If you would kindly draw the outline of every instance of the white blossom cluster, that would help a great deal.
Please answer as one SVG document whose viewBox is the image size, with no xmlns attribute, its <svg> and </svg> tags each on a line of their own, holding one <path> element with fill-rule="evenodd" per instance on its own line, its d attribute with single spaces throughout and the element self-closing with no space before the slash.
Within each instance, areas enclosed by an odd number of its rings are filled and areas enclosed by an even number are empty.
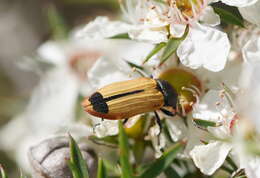
<svg viewBox="0 0 260 178">
<path fill-rule="evenodd" d="M 224 163 L 228 159 L 233 160 L 238 170 L 244 170 L 246 176 L 250 178 L 260 178 L 260 157 L 250 147 L 258 147 L 260 136 L 260 0 L 119 0 L 124 20 L 113 21 L 106 17 L 98 17 L 81 28 L 73 31 L 68 39 L 61 41 L 49 41 L 41 45 L 37 52 L 40 59 L 53 65 L 51 69 L 42 73 L 40 84 L 34 90 L 26 110 L 0 130 L 0 143 L 3 148 L 14 152 L 14 156 L 23 168 L 30 170 L 29 164 L 24 164 L 27 159 L 26 153 L 29 147 L 36 144 L 47 136 L 70 132 L 79 137 L 86 137 L 93 135 L 100 137 L 118 135 L 118 121 L 103 120 L 85 113 L 79 116 L 76 111 L 80 97 L 86 97 L 105 85 L 118 81 L 123 81 L 140 77 L 139 70 L 158 79 L 170 70 L 176 71 L 176 75 L 181 71 L 185 71 L 200 84 L 181 88 L 190 94 L 196 99 L 188 102 L 190 109 L 184 104 L 180 106 L 185 119 L 179 116 L 170 117 L 160 113 L 161 118 L 165 121 L 171 140 L 175 142 L 183 140 L 187 143 L 185 149 L 179 156 L 184 159 L 191 159 L 196 167 L 205 175 L 213 175 Z M 214 11 L 212 4 L 219 1 L 224 4 L 238 8 L 245 22 L 243 27 L 235 27 L 231 25 L 224 27 L 220 25 L 221 21 L 220 15 Z M 170 145 L 164 132 L 160 134 L 158 125 L 152 125 L 143 139 L 150 140 L 154 148 L 155 157 L 160 157 L 163 149 Z M 175 52 L 162 65 L 161 60 L 163 50 L 158 51 L 144 64 L 145 59 L 155 47 L 161 44 L 167 45 L 171 39 L 182 39 Z M 129 128 L 137 122 L 140 117 L 138 116 L 125 125 Z M 130 39 L 112 39 L 123 34 Z M 134 70 L 130 63 L 143 68 Z M 153 119 L 153 113 L 148 113 L 147 119 Z M 202 122 L 207 125 L 200 125 L 197 121 Z M 16 135 L 10 134 L 15 131 Z"/>
</svg>

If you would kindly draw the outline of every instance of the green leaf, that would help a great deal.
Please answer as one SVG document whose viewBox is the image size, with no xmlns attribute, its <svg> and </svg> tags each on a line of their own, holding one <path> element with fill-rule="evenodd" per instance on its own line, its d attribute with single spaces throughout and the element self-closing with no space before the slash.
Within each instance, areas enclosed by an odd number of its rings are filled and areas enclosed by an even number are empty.
<svg viewBox="0 0 260 178">
<path fill-rule="evenodd" d="M 164 172 L 166 177 L 169 178 L 174 178 L 172 177 L 177 178 L 181 178 L 181 177 L 172 167 L 168 167 Z"/>
<path fill-rule="evenodd" d="M 198 119 L 193 119 L 193 120 L 198 126 L 207 127 L 217 127 L 221 125 L 220 123 L 215 122 L 206 120 Z"/>
<path fill-rule="evenodd" d="M 117 136 L 109 136 L 98 138 L 100 137 L 94 136 L 90 136 L 89 139 L 95 143 L 101 145 L 107 146 L 113 148 L 117 148 L 118 146 L 118 140 Z"/>
<path fill-rule="evenodd" d="M 239 17 L 236 13 L 232 13 L 232 11 L 229 11 L 223 8 L 219 7 L 217 7 L 213 6 L 213 8 L 216 14 L 217 13 L 220 17 L 221 21 L 224 22 L 228 24 L 232 24 L 237 25 L 241 27 L 244 27 L 243 20 L 243 19 Z"/>
<path fill-rule="evenodd" d="M 1 178 L 8 178 L 8 177 L 4 169 L 0 163 L 0 172 Z"/>
<path fill-rule="evenodd" d="M 73 178 L 81 178 L 81 176 L 80 172 L 77 167 L 76 165 L 71 162 L 68 162 L 68 165 L 72 173 Z"/>
<path fill-rule="evenodd" d="M 189 27 L 187 26 L 185 30 L 185 32 L 182 37 L 178 38 L 170 38 L 166 45 L 166 46 L 161 57 L 161 61 L 159 65 L 159 66 L 163 64 L 167 59 L 171 57 L 173 53 L 175 53 L 178 47 L 181 43 L 186 37 L 189 31 Z"/>
<path fill-rule="evenodd" d="M 230 168 L 224 165 L 223 165 L 219 168 L 225 171 L 230 174 L 234 173 L 232 172 L 234 171 Z"/>
<path fill-rule="evenodd" d="M 127 136 L 123 127 L 122 121 L 119 121 L 119 139 L 120 157 L 120 162 L 122 170 L 122 178 L 133 178 L 133 170 L 129 161 L 129 145 Z"/>
<path fill-rule="evenodd" d="M 97 178 L 107 178 L 106 168 L 105 167 L 102 159 L 99 159 L 98 166 L 98 173 Z"/>
<path fill-rule="evenodd" d="M 229 164 L 234 170 L 237 170 L 238 168 L 234 162 L 231 158 L 230 156 L 227 156 L 226 160 Z"/>
<path fill-rule="evenodd" d="M 111 177 L 111 174 L 113 174 L 117 176 L 118 178 L 121 174 L 121 170 L 119 166 L 117 166 L 117 163 L 112 162 L 114 161 L 108 160 L 102 160 L 103 163 L 106 169 L 106 172 L 110 172 L 109 173 Z"/>
<path fill-rule="evenodd" d="M 73 178 L 79 178 L 78 177 L 79 174 L 80 178 L 89 178 L 88 170 L 86 162 L 83 158 L 83 157 L 79 148 L 77 144 L 73 138 L 69 134 L 70 140 L 70 163 L 69 165 L 71 169 L 73 174 Z M 75 177 L 74 176 L 75 174 Z"/>
<path fill-rule="evenodd" d="M 175 158 L 176 158 L 177 154 L 181 151 L 184 146 L 185 145 L 181 142 L 179 142 L 174 145 L 158 159 L 149 166 L 140 176 L 140 178 L 154 178 L 158 176 L 170 166 Z"/>
<path fill-rule="evenodd" d="M 247 178 L 247 176 L 246 175 L 242 175 L 242 176 L 233 177 L 236 178 Z"/>
<path fill-rule="evenodd" d="M 164 42 L 160 42 L 162 43 L 157 44 L 152 50 L 146 57 L 144 61 L 143 62 L 144 65 L 148 60 L 149 62 L 149 59 L 155 55 L 157 53 L 164 47 L 166 46 L 166 43 Z"/>
<path fill-rule="evenodd" d="M 62 16 L 60 15 L 58 11 L 54 5 L 50 5 L 47 9 L 47 14 L 49 25 L 51 29 L 53 37 L 56 39 L 66 39 L 68 37 L 69 29 L 67 25 L 66 25 L 64 20 Z"/>
<path fill-rule="evenodd" d="M 111 37 L 108 38 L 110 39 L 130 39 L 129 35 L 127 34 L 129 33 L 120 33 L 122 34 L 118 34 Z"/>
<path fill-rule="evenodd" d="M 135 142 L 134 146 L 133 147 L 133 152 L 135 159 L 135 163 L 137 164 L 141 164 L 141 162 L 142 162 L 145 150 L 145 142 L 144 140 L 140 140 L 136 139 Z"/>
</svg>

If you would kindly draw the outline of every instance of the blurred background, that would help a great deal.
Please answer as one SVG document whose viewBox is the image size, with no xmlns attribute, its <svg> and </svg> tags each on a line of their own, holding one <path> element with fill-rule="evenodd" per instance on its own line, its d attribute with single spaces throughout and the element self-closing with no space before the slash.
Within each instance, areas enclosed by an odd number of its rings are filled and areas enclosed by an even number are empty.
<svg viewBox="0 0 260 178">
<path fill-rule="evenodd" d="M 83 25 L 92 20 L 97 16 L 101 15 L 105 15 L 116 19 L 119 8 L 117 0 L 32 0 L 1 0 L 0 3 L 0 83 L 0 128 L 6 124 L 16 115 L 22 112 L 26 106 L 31 93 L 33 89 L 38 83 L 40 78 L 35 72 L 21 68 L 21 64 L 23 61 L 25 56 L 34 56 L 37 48 L 45 41 L 52 38 L 58 38 L 63 35 L 66 31 L 69 31 L 77 26 Z M 1 149 L 1 144 L 0 146 L 0 164 L 4 164 L 6 170 L 10 177 L 18 177 L 19 169 L 15 164 Z"/>
</svg>

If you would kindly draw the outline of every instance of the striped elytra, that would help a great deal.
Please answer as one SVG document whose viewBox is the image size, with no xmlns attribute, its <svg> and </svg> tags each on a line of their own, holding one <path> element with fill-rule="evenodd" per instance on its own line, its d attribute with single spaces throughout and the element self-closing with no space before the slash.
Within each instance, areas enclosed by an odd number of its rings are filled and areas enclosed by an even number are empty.
<svg viewBox="0 0 260 178">
<path fill-rule="evenodd" d="M 152 78 L 141 77 L 136 79 L 125 81 L 112 83 L 101 88 L 94 93 L 89 97 L 84 100 L 82 104 L 86 112 L 90 113 L 91 115 L 106 119 L 116 120 L 119 119 L 125 119 L 140 114 L 157 110 L 165 106 L 169 106 L 167 96 L 171 96 L 173 95 L 168 93 L 174 93 L 173 102 L 169 102 L 175 104 L 177 99 L 177 94 L 174 89 L 169 88 L 168 84 L 166 81 L 150 79 Z"/>
</svg>

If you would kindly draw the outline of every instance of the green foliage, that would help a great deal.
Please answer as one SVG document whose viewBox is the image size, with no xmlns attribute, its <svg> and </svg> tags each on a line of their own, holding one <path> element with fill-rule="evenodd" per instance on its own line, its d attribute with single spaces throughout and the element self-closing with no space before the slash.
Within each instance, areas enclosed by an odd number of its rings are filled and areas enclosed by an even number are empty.
<svg viewBox="0 0 260 178">
<path fill-rule="evenodd" d="M 182 37 L 178 38 L 170 38 L 166 45 L 166 46 L 161 57 L 161 60 L 160 65 L 161 65 L 174 54 L 181 43 L 186 37 L 187 36 L 189 31 L 189 27 L 187 26 L 185 30 L 185 32 Z"/>
<path fill-rule="evenodd" d="M 127 34 L 129 33 L 120 33 L 122 34 L 118 34 L 111 37 L 108 38 L 110 39 L 130 39 L 129 35 Z"/>
<path fill-rule="evenodd" d="M 144 65 L 148 60 L 149 62 L 149 59 L 159 52 L 162 48 L 166 46 L 166 43 L 164 42 L 160 42 L 162 43 L 157 44 L 152 50 L 146 57 L 144 61 L 143 62 Z"/>
<path fill-rule="evenodd" d="M 181 178 L 181 177 L 172 167 L 168 167 L 164 172 L 166 177 L 169 178 L 174 178 L 172 177 L 177 178 Z"/>
<path fill-rule="evenodd" d="M 183 149 L 184 145 L 183 143 L 179 142 L 172 146 L 168 151 L 164 152 L 162 156 L 158 159 L 154 161 L 151 165 L 142 172 L 139 178 L 154 178 L 158 176 L 170 166 L 175 158 L 176 158 L 177 154 Z"/>
<path fill-rule="evenodd" d="M 83 157 L 79 148 L 77 144 L 74 139 L 70 136 L 69 135 L 70 139 L 70 159 L 68 163 L 73 175 L 73 178 L 89 178 L 88 170 L 86 162 L 83 158 Z"/>
<path fill-rule="evenodd" d="M 149 61 L 149 59 L 159 52 L 159 51 L 165 47 L 165 48 L 161 57 L 161 60 L 160 65 L 161 65 L 175 53 L 177 49 L 180 44 L 186 37 L 188 33 L 189 29 L 188 25 L 185 30 L 185 32 L 182 37 L 178 38 L 170 38 L 168 42 L 167 43 L 163 42 L 160 43 L 156 45 L 155 46 L 152 50 L 146 57 L 143 62 L 143 64 L 144 64 Z"/>
<path fill-rule="evenodd" d="M 107 178 L 107 174 L 105 166 L 102 159 L 99 159 L 98 166 L 97 178 Z"/>
<path fill-rule="evenodd" d="M 206 120 L 198 119 L 193 119 L 194 122 L 199 126 L 206 127 L 204 128 L 209 127 L 216 127 L 220 126 L 220 124 L 215 122 Z"/>
<path fill-rule="evenodd" d="M 68 35 L 69 31 L 68 27 L 65 22 L 63 18 L 59 13 L 54 5 L 50 5 L 47 9 L 47 14 L 49 25 L 51 29 L 52 34 L 54 39 L 66 39 Z"/>
<path fill-rule="evenodd" d="M 92 135 L 94 136 L 91 136 L 88 138 L 92 141 L 97 144 L 102 145 L 113 148 L 117 148 L 118 146 L 118 141 L 117 136 L 108 136 L 99 138 L 99 137 Z"/>
<path fill-rule="evenodd" d="M 227 10 L 227 5 L 223 6 L 214 6 L 213 4 L 213 8 L 216 14 L 217 13 L 220 17 L 221 21 L 227 24 L 231 24 L 241 26 L 239 27 L 244 27 L 244 23 L 243 19 L 240 14 L 238 10 L 237 9 L 237 8 L 232 7 L 231 6 L 232 10 L 228 9 Z M 234 8 L 236 10 L 233 10 Z"/>
<path fill-rule="evenodd" d="M 119 141 L 120 157 L 120 161 L 122 172 L 122 178 L 132 178 L 133 176 L 133 171 L 132 167 L 130 163 L 129 154 L 129 147 L 128 138 L 123 127 L 123 125 L 121 121 L 119 121 Z"/>
</svg>

